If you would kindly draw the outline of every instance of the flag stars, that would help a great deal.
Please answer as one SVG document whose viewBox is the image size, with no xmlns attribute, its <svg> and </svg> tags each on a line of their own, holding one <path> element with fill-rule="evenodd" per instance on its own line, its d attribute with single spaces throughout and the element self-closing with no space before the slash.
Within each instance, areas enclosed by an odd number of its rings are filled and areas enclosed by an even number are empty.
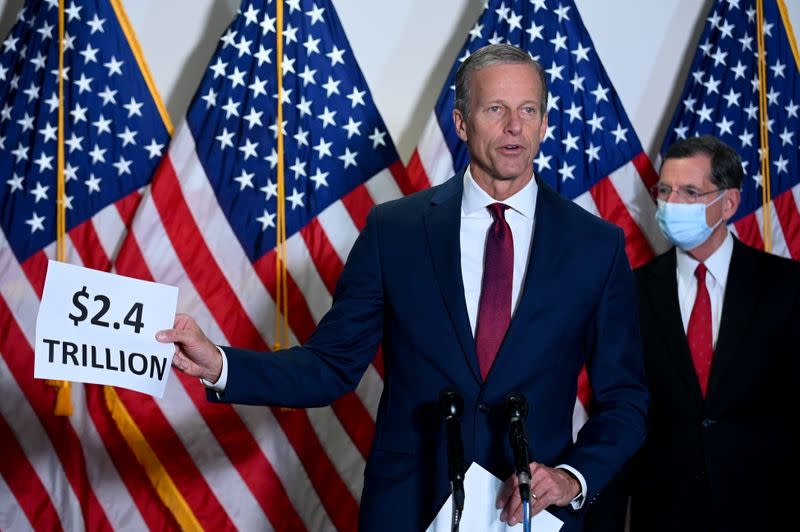
<svg viewBox="0 0 800 532">
<path fill-rule="evenodd" d="M 551 169 L 550 162 L 553 156 L 548 156 L 544 154 L 544 153 L 541 149 L 539 153 L 534 162 L 537 167 L 537 171 L 541 173 L 543 170 L 547 169 L 547 170 Z"/>
<path fill-rule="evenodd" d="M 76 103 L 75 108 L 69 113 L 73 118 L 74 122 L 77 123 L 83 121 L 87 121 L 86 114 L 88 110 L 88 107 L 81 107 L 80 103 Z"/>
<path fill-rule="evenodd" d="M 352 117 L 348 117 L 348 123 L 341 127 L 346 130 L 348 134 L 348 140 L 354 135 L 360 135 L 360 131 L 359 129 L 362 122 L 358 120 L 358 122 L 354 121 Z"/>
<path fill-rule="evenodd" d="M 75 151 L 83 151 L 82 142 L 85 137 L 78 137 L 75 132 L 72 132 L 70 138 L 64 142 L 69 148 L 69 153 L 73 153 Z"/>
<path fill-rule="evenodd" d="M 309 132 L 304 130 L 301 125 L 300 127 L 299 125 L 297 133 L 294 134 L 293 137 L 297 142 L 298 146 L 309 146 L 308 138 Z"/>
<path fill-rule="evenodd" d="M 680 125 L 673 130 L 676 135 L 677 139 L 685 139 L 687 135 L 688 129 L 689 128 L 681 123 Z"/>
<path fill-rule="evenodd" d="M 628 130 L 627 128 L 623 128 L 621 124 L 618 124 L 616 129 L 611 132 L 614 136 L 616 145 L 620 142 L 624 142 L 627 140 L 626 137 Z"/>
<path fill-rule="evenodd" d="M 40 28 L 35 31 L 42 36 L 42 41 L 52 38 L 55 25 L 50 24 L 45 21 L 41 28 Z"/>
<path fill-rule="evenodd" d="M 550 76 L 550 81 L 551 83 L 558 79 L 564 79 L 561 73 L 565 66 L 561 65 L 557 65 L 555 59 L 552 63 L 551 67 L 545 70 Z"/>
<path fill-rule="evenodd" d="M 790 118 L 794 117 L 798 117 L 798 109 L 800 109 L 800 106 L 794 104 L 793 100 L 790 100 L 789 104 L 785 107 L 786 112 L 788 117 Z"/>
<path fill-rule="evenodd" d="M 589 146 L 586 150 L 584 150 L 588 158 L 588 162 L 590 163 L 594 160 L 600 160 L 599 154 L 600 150 L 600 146 L 595 146 L 591 142 Z"/>
<path fill-rule="evenodd" d="M 96 143 L 93 149 L 89 154 L 92 159 L 92 163 L 95 164 L 99 162 L 105 163 L 105 155 L 106 149 L 101 149 Z"/>
<path fill-rule="evenodd" d="M 79 80 L 75 81 L 75 85 L 79 88 L 79 95 L 86 91 L 91 91 L 91 83 L 93 80 L 93 78 L 87 78 L 83 71 Z"/>
<path fill-rule="evenodd" d="M 130 144 L 136 145 L 135 136 L 139 133 L 131 130 L 126 126 L 124 131 L 116 136 L 122 140 L 122 147 L 125 147 Z"/>
<path fill-rule="evenodd" d="M 729 108 L 733 106 L 739 107 L 740 105 L 739 101 L 742 94 L 734 91 L 732 87 L 731 87 L 728 94 L 723 96 L 727 103 L 727 107 Z"/>
<path fill-rule="evenodd" d="M 311 57 L 314 53 L 319 54 L 320 52 L 319 48 L 319 44 L 321 39 L 317 38 L 315 39 L 310 33 L 303 45 L 306 49 L 308 57 Z"/>
<path fill-rule="evenodd" d="M 588 53 L 592 49 L 588 47 L 583 47 L 582 43 L 579 43 L 578 48 L 570 52 L 575 56 L 576 60 L 576 64 L 579 64 L 582 60 L 589 61 Z"/>
<path fill-rule="evenodd" d="M 338 63 L 344 64 L 343 56 L 346 50 L 341 50 L 334 44 L 332 51 L 325 54 L 331 61 L 331 67 L 333 67 Z"/>
<path fill-rule="evenodd" d="M 267 93 L 265 89 L 268 80 L 261 80 L 259 76 L 255 76 L 254 81 L 248 87 L 253 93 L 253 99 L 257 98 L 260 95 L 266 95 Z"/>
<path fill-rule="evenodd" d="M 87 188 L 87 192 L 90 196 L 94 192 L 100 193 L 100 184 L 102 180 L 94 175 L 94 173 L 90 173 L 90 178 L 84 182 Z"/>
<path fill-rule="evenodd" d="M 116 104 L 116 95 L 118 92 L 117 90 L 113 90 L 107 85 L 104 90 L 97 95 L 102 98 L 103 102 L 103 106 L 104 106 L 110 103 L 112 104 Z"/>
<path fill-rule="evenodd" d="M 502 2 L 498 9 L 495 10 L 496 15 L 497 13 L 497 18 L 499 22 L 505 21 L 507 19 L 510 8 L 505 6 L 505 2 Z"/>
<path fill-rule="evenodd" d="M 133 161 L 125 159 L 123 156 L 120 156 L 119 160 L 111 165 L 117 168 L 118 176 L 122 176 L 124 174 L 131 174 L 130 167 Z"/>
<path fill-rule="evenodd" d="M 704 103 L 702 107 L 698 112 L 698 114 L 701 124 L 705 121 L 711 121 L 711 116 L 714 108 L 710 108 Z"/>
<path fill-rule="evenodd" d="M 522 15 L 519 15 L 512 11 L 510 15 L 508 16 L 507 21 L 509 25 L 509 33 L 513 32 L 516 29 L 522 29 L 521 23 L 520 23 L 522 19 Z"/>
<path fill-rule="evenodd" d="M 269 126 L 269 128 L 273 133 L 273 138 L 277 138 L 277 133 L 278 135 L 277 129 L 277 127 L 278 129 L 277 122 Z M 284 120 L 281 124 L 281 131 L 283 135 L 286 135 L 286 125 L 288 124 L 288 120 Z"/>
<path fill-rule="evenodd" d="M 559 24 L 564 20 L 570 20 L 568 13 L 570 9 L 570 6 L 564 6 L 559 3 L 559 7 L 553 11 L 558 17 Z"/>
<path fill-rule="evenodd" d="M 249 138 L 245 140 L 245 145 L 238 148 L 243 154 L 244 160 L 247 161 L 251 157 L 257 157 L 257 153 L 256 149 L 259 143 L 257 142 L 252 142 Z"/>
<path fill-rule="evenodd" d="M 326 94 L 329 98 L 333 94 L 340 94 L 338 87 L 341 81 L 335 80 L 330 76 L 328 76 L 328 81 L 321 86 L 326 90 L 327 94 Z"/>
<path fill-rule="evenodd" d="M 19 175 L 15 173 L 12 177 L 5 182 L 11 187 L 10 194 L 18 190 L 23 190 L 24 177 Z"/>
<path fill-rule="evenodd" d="M 87 25 L 91 28 L 90 35 L 92 35 L 97 32 L 103 33 L 105 28 L 103 28 L 106 18 L 100 19 L 98 15 L 95 13 L 92 20 L 88 21 Z"/>
<path fill-rule="evenodd" d="M 712 55 L 714 62 L 714 66 L 725 65 L 725 60 L 728 54 L 729 53 L 720 49 L 716 49 L 718 50 Z"/>
<path fill-rule="evenodd" d="M 607 95 L 610 89 L 603 87 L 598 82 L 597 88 L 589 93 L 595 96 L 597 105 L 601 101 L 605 100 L 607 103 L 609 100 Z"/>
<path fill-rule="evenodd" d="M 597 130 L 603 131 L 602 123 L 605 117 L 596 115 L 598 113 L 593 113 L 592 119 L 588 120 L 587 124 L 591 125 L 593 134 Z"/>
<path fill-rule="evenodd" d="M 318 22 L 325 24 L 324 23 L 323 15 L 326 8 L 319 8 L 315 3 L 312 10 L 304 13 L 311 18 L 310 23 L 312 27 Z"/>
<path fill-rule="evenodd" d="M 238 67 L 234 67 L 234 71 L 227 77 L 232 83 L 232 88 L 235 88 L 240 85 L 245 87 L 244 77 L 247 71 L 239 71 Z"/>
<path fill-rule="evenodd" d="M 788 144 L 791 145 L 792 143 L 792 139 L 794 132 L 789 132 L 788 127 L 784 127 L 783 131 L 779 136 L 782 142 L 783 147 L 784 146 Z"/>
<path fill-rule="evenodd" d="M 317 71 L 316 69 L 311 69 L 308 64 L 306 64 L 302 73 L 297 75 L 303 80 L 303 86 L 306 87 L 309 83 L 316 85 L 315 75 Z"/>
<path fill-rule="evenodd" d="M 360 91 L 354 85 L 352 92 L 348 95 L 346 97 L 351 100 L 351 107 L 354 109 L 358 105 L 365 106 L 364 96 L 366 95 L 366 90 Z"/>
<path fill-rule="evenodd" d="M 264 63 L 268 63 L 271 64 L 271 55 L 272 49 L 264 49 L 263 45 L 259 45 L 259 50 L 254 56 L 258 61 L 258 66 L 260 66 Z M 218 63 L 222 60 L 218 59 Z M 222 73 L 224 76 L 224 69 Z"/>
<path fill-rule="evenodd" d="M 121 68 L 124 63 L 125 62 L 117 60 L 115 56 L 112 55 L 111 60 L 103 65 L 108 69 L 109 78 L 115 74 L 122 75 L 122 71 Z"/>
<path fill-rule="evenodd" d="M 71 181 L 78 181 L 77 172 L 78 168 L 70 163 L 67 163 L 64 170 L 65 178 L 65 182 L 67 183 Z"/>
<path fill-rule="evenodd" d="M 476 39 L 481 39 L 484 25 L 476 22 L 472 28 L 469 32 L 470 42 Z"/>
<path fill-rule="evenodd" d="M 336 124 L 334 118 L 336 111 L 329 110 L 327 106 L 325 106 L 322 114 L 317 116 L 322 122 L 322 128 L 325 129 L 328 125 L 335 126 Z"/>
<path fill-rule="evenodd" d="M 558 170 L 559 175 L 561 176 L 562 182 L 566 182 L 567 179 L 574 179 L 573 173 L 577 165 L 569 165 L 565 160 L 562 165 Z"/>
<path fill-rule="evenodd" d="M 294 164 L 289 167 L 290 170 L 293 171 L 295 180 L 299 180 L 301 176 L 304 177 L 307 175 L 305 166 L 307 166 L 300 157 L 296 157 Z"/>
<path fill-rule="evenodd" d="M 246 172 L 243 168 L 240 175 L 234 178 L 234 181 L 238 182 L 240 187 L 240 192 L 246 188 L 254 188 L 252 181 L 255 176 L 255 173 L 250 173 Z"/>
<path fill-rule="evenodd" d="M 774 87 L 770 87 L 770 88 L 767 94 L 768 102 L 769 105 L 777 105 L 778 103 L 778 97 L 779 97 L 781 93 L 780 91 L 776 91 Z"/>
<path fill-rule="evenodd" d="M 286 45 L 291 44 L 293 42 L 298 43 L 297 34 L 299 27 L 295 29 L 291 24 L 287 24 L 287 25 L 284 31 L 284 37 Z"/>
<path fill-rule="evenodd" d="M 719 94 L 718 85 L 719 87 L 720 82 L 713 77 L 713 75 L 709 75 L 708 81 L 702 84 L 707 88 L 708 94 L 716 93 Z"/>
<path fill-rule="evenodd" d="M 149 145 L 145 146 L 145 149 L 148 153 L 148 160 L 160 157 L 164 148 L 164 144 L 160 144 L 156 142 L 155 138 L 153 138 Z"/>
<path fill-rule="evenodd" d="M 790 161 L 784 158 L 782 153 L 777 160 L 772 162 L 776 168 L 778 173 L 788 173 L 788 165 Z"/>
<path fill-rule="evenodd" d="M 84 57 L 84 61 L 86 64 L 93 63 L 97 63 L 97 53 L 99 52 L 99 48 L 93 48 L 90 43 L 87 43 L 86 47 L 78 53 Z"/>
<path fill-rule="evenodd" d="M 68 7 L 64 9 L 65 13 L 68 17 L 68 21 L 72 21 L 76 19 L 81 20 L 80 12 L 83 6 L 76 6 L 74 2 Z"/>
<path fill-rule="evenodd" d="M 741 60 L 737 60 L 737 64 L 735 67 L 731 67 L 731 71 L 735 74 L 735 80 L 740 78 L 744 78 L 746 73 L 747 67 L 741 63 Z"/>
<path fill-rule="evenodd" d="M 15 157 L 17 164 L 22 160 L 28 160 L 29 157 L 28 154 L 29 149 L 20 142 L 15 150 L 10 151 Z"/>
<path fill-rule="evenodd" d="M 284 76 L 288 73 L 295 73 L 294 62 L 295 64 L 295 58 L 291 58 L 285 54 L 282 61 L 282 72 Z"/>
<path fill-rule="evenodd" d="M 315 190 L 318 190 L 321 186 L 327 187 L 329 186 L 327 181 L 327 177 L 329 174 L 329 172 L 324 172 L 318 167 L 315 174 L 310 176 L 309 179 L 315 183 Z"/>
<path fill-rule="evenodd" d="M 128 119 L 136 115 L 142 117 L 141 107 L 143 106 L 143 103 L 137 102 L 133 96 L 128 104 L 123 104 L 123 106 L 128 112 Z"/>
<path fill-rule="evenodd" d="M 251 24 L 258 24 L 257 16 L 259 11 L 252 4 L 248 6 L 247 11 L 243 13 L 246 20 L 245 25 L 248 26 Z"/>
<path fill-rule="evenodd" d="M 286 198 L 291 204 L 292 211 L 293 210 L 298 207 L 304 207 L 303 198 L 305 194 L 302 192 L 298 192 L 297 188 L 293 187 L 293 191 L 291 195 Z"/>
<path fill-rule="evenodd" d="M 732 30 L 734 29 L 734 25 L 729 22 L 728 20 L 724 20 L 722 24 L 718 27 L 721 33 L 720 39 L 727 37 L 731 38 L 733 37 Z"/>
<path fill-rule="evenodd" d="M 220 39 L 223 44 L 223 50 L 229 46 L 235 46 L 235 40 L 237 32 L 233 28 L 229 28 L 226 32 Z"/>
<path fill-rule="evenodd" d="M 567 136 L 562 139 L 562 144 L 563 143 L 567 154 L 572 150 L 578 150 L 578 146 L 577 143 L 579 139 L 580 141 L 580 136 L 572 136 L 571 132 L 567 132 Z"/>
<path fill-rule="evenodd" d="M 561 35 L 560 31 L 557 31 L 555 37 L 549 41 L 554 45 L 554 53 L 557 54 L 560 49 L 568 50 L 568 47 L 566 45 L 567 35 Z"/>
<path fill-rule="evenodd" d="M 331 156 L 332 158 L 332 153 L 330 149 L 333 143 L 331 142 L 326 142 L 324 138 L 320 137 L 318 144 L 313 147 L 313 150 L 318 152 L 318 157 L 321 161 L 325 156 Z"/>
<path fill-rule="evenodd" d="M 255 107 L 252 107 L 249 112 L 244 118 L 248 123 L 248 129 L 252 129 L 255 125 L 261 126 L 262 124 L 261 116 L 263 115 L 263 111 L 256 111 Z"/>
<path fill-rule="evenodd" d="M 743 147 L 751 147 L 753 146 L 752 142 L 754 135 L 748 131 L 746 129 L 743 133 L 738 136 L 741 142 Z"/>
<path fill-rule="evenodd" d="M 275 214 L 270 214 L 265 208 L 262 215 L 255 220 L 261 223 L 262 232 L 263 231 L 270 227 L 275 227 L 274 218 L 275 220 Z"/>
<path fill-rule="evenodd" d="M 214 138 L 220 143 L 220 150 L 224 150 L 225 147 L 233 147 L 233 140 L 234 132 L 228 132 L 227 128 L 223 128 L 223 132 Z"/>
<path fill-rule="evenodd" d="M 60 73 L 62 80 L 67 81 L 69 80 L 69 71 L 71 67 L 68 66 L 64 66 Z M 57 80 L 59 76 L 59 70 L 58 68 L 50 70 L 51 74 L 55 76 Z M 12 86 L 14 86 L 14 82 L 12 80 Z"/>
<path fill-rule="evenodd" d="M 222 107 L 226 114 L 226 119 L 230 119 L 231 116 L 236 116 L 236 117 L 240 116 L 238 108 L 238 102 L 234 102 L 229 96 L 227 103 Z"/>
<path fill-rule="evenodd" d="M 296 107 L 300 113 L 301 118 L 306 115 L 311 116 L 312 114 L 310 107 L 312 102 L 305 99 L 305 95 L 301 95 L 301 100 L 296 106 Z"/>
<path fill-rule="evenodd" d="M 246 55 L 251 55 L 251 51 L 250 47 L 252 43 L 252 40 L 246 40 L 244 36 L 241 36 L 238 43 L 233 46 L 238 50 L 238 57 L 240 58 Z"/>
<path fill-rule="evenodd" d="M 38 216 L 34 211 L 31 218 L 25 221 L 26 224 L 30 225 L 31 229 L 31 234 L 35 233 L 38 229 L 44 231 L 44 226 L 43 224 L 45 220 L 45 216 Z"/>
<path fill-rule="evenodd" d="M 268 180 L 266 185 L 258 189 L 265 193 L 267 202 L 271 197 L 277 197 L 277 183 L 271 180 Z"/>
<path fill-rule="evenodd" d="M 112 120 L 105 118 L 102 113 L 98 118 L 99 119 L 91 124 L 97 128 L 97 134 L 98 136 L 104 132 L 111 133 L 110 125 Z"/>
<path fill-rule="evenodd" d="M 382 132 L 376 127 L 373 133 L 368 137 L 373 143 L 373 149 L 376 149 L 379 145 L 386 146 L 385 137 L 387 133 L 386 132 Z"/>
<path fill-rule="evenodd" d="M 720 132 L 720 135 L 726 134 L 733 135 L 732 129 L 731 129 L 735 122 L 727 119 L 727 117 L 723 116 L 721 121 L 717 122 L 716 125 Z"/>
<path fill-rule="evenodd" d="M 574 100 L 571 104 L 570 108 L 565 110 L 565 114 L 567 114 L 570 118 L 570 125 L 576 120 L 582 120 L 582 111 L 583 107 L 577 105 Z"/>
<path fill-rule="evenodd" d="M 34 130 L 34 121 L 35 117 L 30 115 L 25 111 L 24 117 L 16 121 L 21 127 L 23 133 L 29 130 Z"/>
<path fill-rule="evenodd" d="M 748 32 L 745 32 L 744 36 L 738 40 L 742 46 L 742 52 L 747 51 L 752 51 L 752 46 L 753 38 L 749 36 Z"/>
<path fill-rule="evenodd" d="M 41 182 L 37 182 L 36 187 L 29 192 L 34 196 L 34 202 L 38 204 L 39 200 L 47 200 L 48 196 L 47 192 L 50 187 L 48 186 L 43 186 Z"/>
<path fill-rule="evenodd" d="M 346 169 L 350 166 L 357 166 L 356 159 L 355 159 L 359 152 L 351 152 L 347 146 L 344 154 L 338 157 L 338 159 L 343 161 L 344 165 L 344 169 Z"/>
<path fill-rule="evenodd" d="M 228 63 L 222 61 L 221 57 L 218 57 L 216 63 L 208 68 L 214 73 L 214 79 L 220 76 L 225 76 L 226 67 Z"/>
<path fill-rule="evenodd" d="M 217 93 L 212 89 L 214 88 L 209 88 L 208 92 L 200 98 L 206 102 L 206 109 L 209 109 L 211 107 L 216 106 L 216 101 Z"/>
<path fill-rule="evenodd" d="M 276 25 L 275 27 L 276 17 L 271 18 L 268 13 L 265 12 L 264 17 L 259 25 L 262 29 L 262 36 L 266 36 L 270 32 L 276 32 Z"/>
</svg>

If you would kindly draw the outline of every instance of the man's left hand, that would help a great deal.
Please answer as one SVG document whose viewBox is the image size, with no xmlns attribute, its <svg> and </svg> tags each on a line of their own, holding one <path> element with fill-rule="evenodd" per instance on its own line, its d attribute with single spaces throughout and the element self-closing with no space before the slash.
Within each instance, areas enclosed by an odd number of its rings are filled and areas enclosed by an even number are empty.
<svg viewBox="0 0 800 532">
<path fill-rule="evenodd" d="M 536 462 L 531 462 L 529 466 L 531 471 L 531 497 L 530 516 L 532 517 L 550 505 L 567 506 L 580 492 L 580 484 L 576 478 L 563 468 L 551 468 Z M 499 490 L 496 502 L 496 508 L 501 509 L 500 520 L 512 526 L 522 521 L 522 503 L 519 491 L 519 484 L 516 474 L 512 474 L 504 483 Z"/>
</svg>

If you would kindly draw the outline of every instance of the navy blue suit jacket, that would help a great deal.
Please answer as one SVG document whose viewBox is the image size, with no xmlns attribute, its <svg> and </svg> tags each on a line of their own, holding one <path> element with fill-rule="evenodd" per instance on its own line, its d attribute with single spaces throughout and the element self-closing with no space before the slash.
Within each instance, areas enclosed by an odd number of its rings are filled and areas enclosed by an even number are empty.
<svg viewBox="0 0 800 532">
<path fill-rule="evenodd" d="M 643 442 L 647 402 L 633 280 L 620 229 L 593 216 L 540 182 L 528 270 L 511 324 L 486 382 L 481 380 L 465 302 L 460 263 L 460 217 L 463 186 L 463 172 L 442 185 L 374 207 L 346 262 L 331 307 L 306 345 L 270 354 L 227 348 L 228 378 L 224 402 L 295 407 L 325 406 L 354 388 L 382 343 L 385 368 L 384 388 L 377 415 L 375 438 L 367 463 L 360 509 L 360 530 L 424 530 L 449 494 L 444 431 L 435 406 L 441 388 L 454 385 L 463 394 L 465 405 L 461 422 L 466 463 L 477 462 L 503 480 L 513 471 L 502 400 L 511 391 L 524 393 L 531 408 L 526 423 L 531 459 L 552 466 L 567 463 L 585 475 L 590 501 Z M 593 392 L 593 411 L 574 445 L 572 435 L 572 418 L 579 373 L 585 362 Z M 566 522 L 563 531 L 580 530 L 582 514 L 566 508 L 549 508 Z"/>
</svg>

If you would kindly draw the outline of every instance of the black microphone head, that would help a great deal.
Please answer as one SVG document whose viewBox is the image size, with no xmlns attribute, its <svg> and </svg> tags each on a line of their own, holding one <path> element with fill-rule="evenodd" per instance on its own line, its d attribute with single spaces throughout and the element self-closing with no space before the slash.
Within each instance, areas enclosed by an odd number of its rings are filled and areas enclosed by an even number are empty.
<svg viewBox="0 0 800 532">
<path fill-rule="evenodd" d="M 528 404 L 523 394 L 516 392 L 511 392 L 506 395 L 505 400 L 505 405 L 508 416 L 512 418 L 516 418 L 525 419 L 528 413 Z"/>
<path fill-rule="evenodd" d="M 442 389 L 439 395 L 439 400 L 438 405 L 441 416 L 446 419 L 452 417 L 460 417 L 463 411 L 463 399 L 459 391 L 451 386 L 449 386 Z"/>
</svg>

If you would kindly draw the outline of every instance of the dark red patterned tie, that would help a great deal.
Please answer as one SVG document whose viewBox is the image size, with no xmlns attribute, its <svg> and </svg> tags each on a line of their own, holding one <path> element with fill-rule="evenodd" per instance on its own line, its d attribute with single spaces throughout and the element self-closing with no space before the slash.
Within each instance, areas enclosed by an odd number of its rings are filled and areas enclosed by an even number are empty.
<svg viewBox="0 0 800 532">
<path fill-rule="evenodd" d="M 494 203 L 487 207 L 492 215 L 493 221 L 487 236 L 484 261 L 484 268 L 477 320 L 476 333 L 476 349 L 479 366 L 484 381 L 493 363 L 510 323 L 514 253 L 513 248 L 513 237 L 509 226 L 504 217 L 504 211 L 509 207 L 500 203 Z"/>
<path fill-rule="evenodd" d="M 697 294 L 687 327 L 687 337 L 694 365 L 703 397 L 705 398 L 713 353 L 713 346 L 710 299 L 705 280 L 707 269 L 704 264 L 700 262 L 695 271 L 695 276 L 697 280 Z"/>
</svg>

